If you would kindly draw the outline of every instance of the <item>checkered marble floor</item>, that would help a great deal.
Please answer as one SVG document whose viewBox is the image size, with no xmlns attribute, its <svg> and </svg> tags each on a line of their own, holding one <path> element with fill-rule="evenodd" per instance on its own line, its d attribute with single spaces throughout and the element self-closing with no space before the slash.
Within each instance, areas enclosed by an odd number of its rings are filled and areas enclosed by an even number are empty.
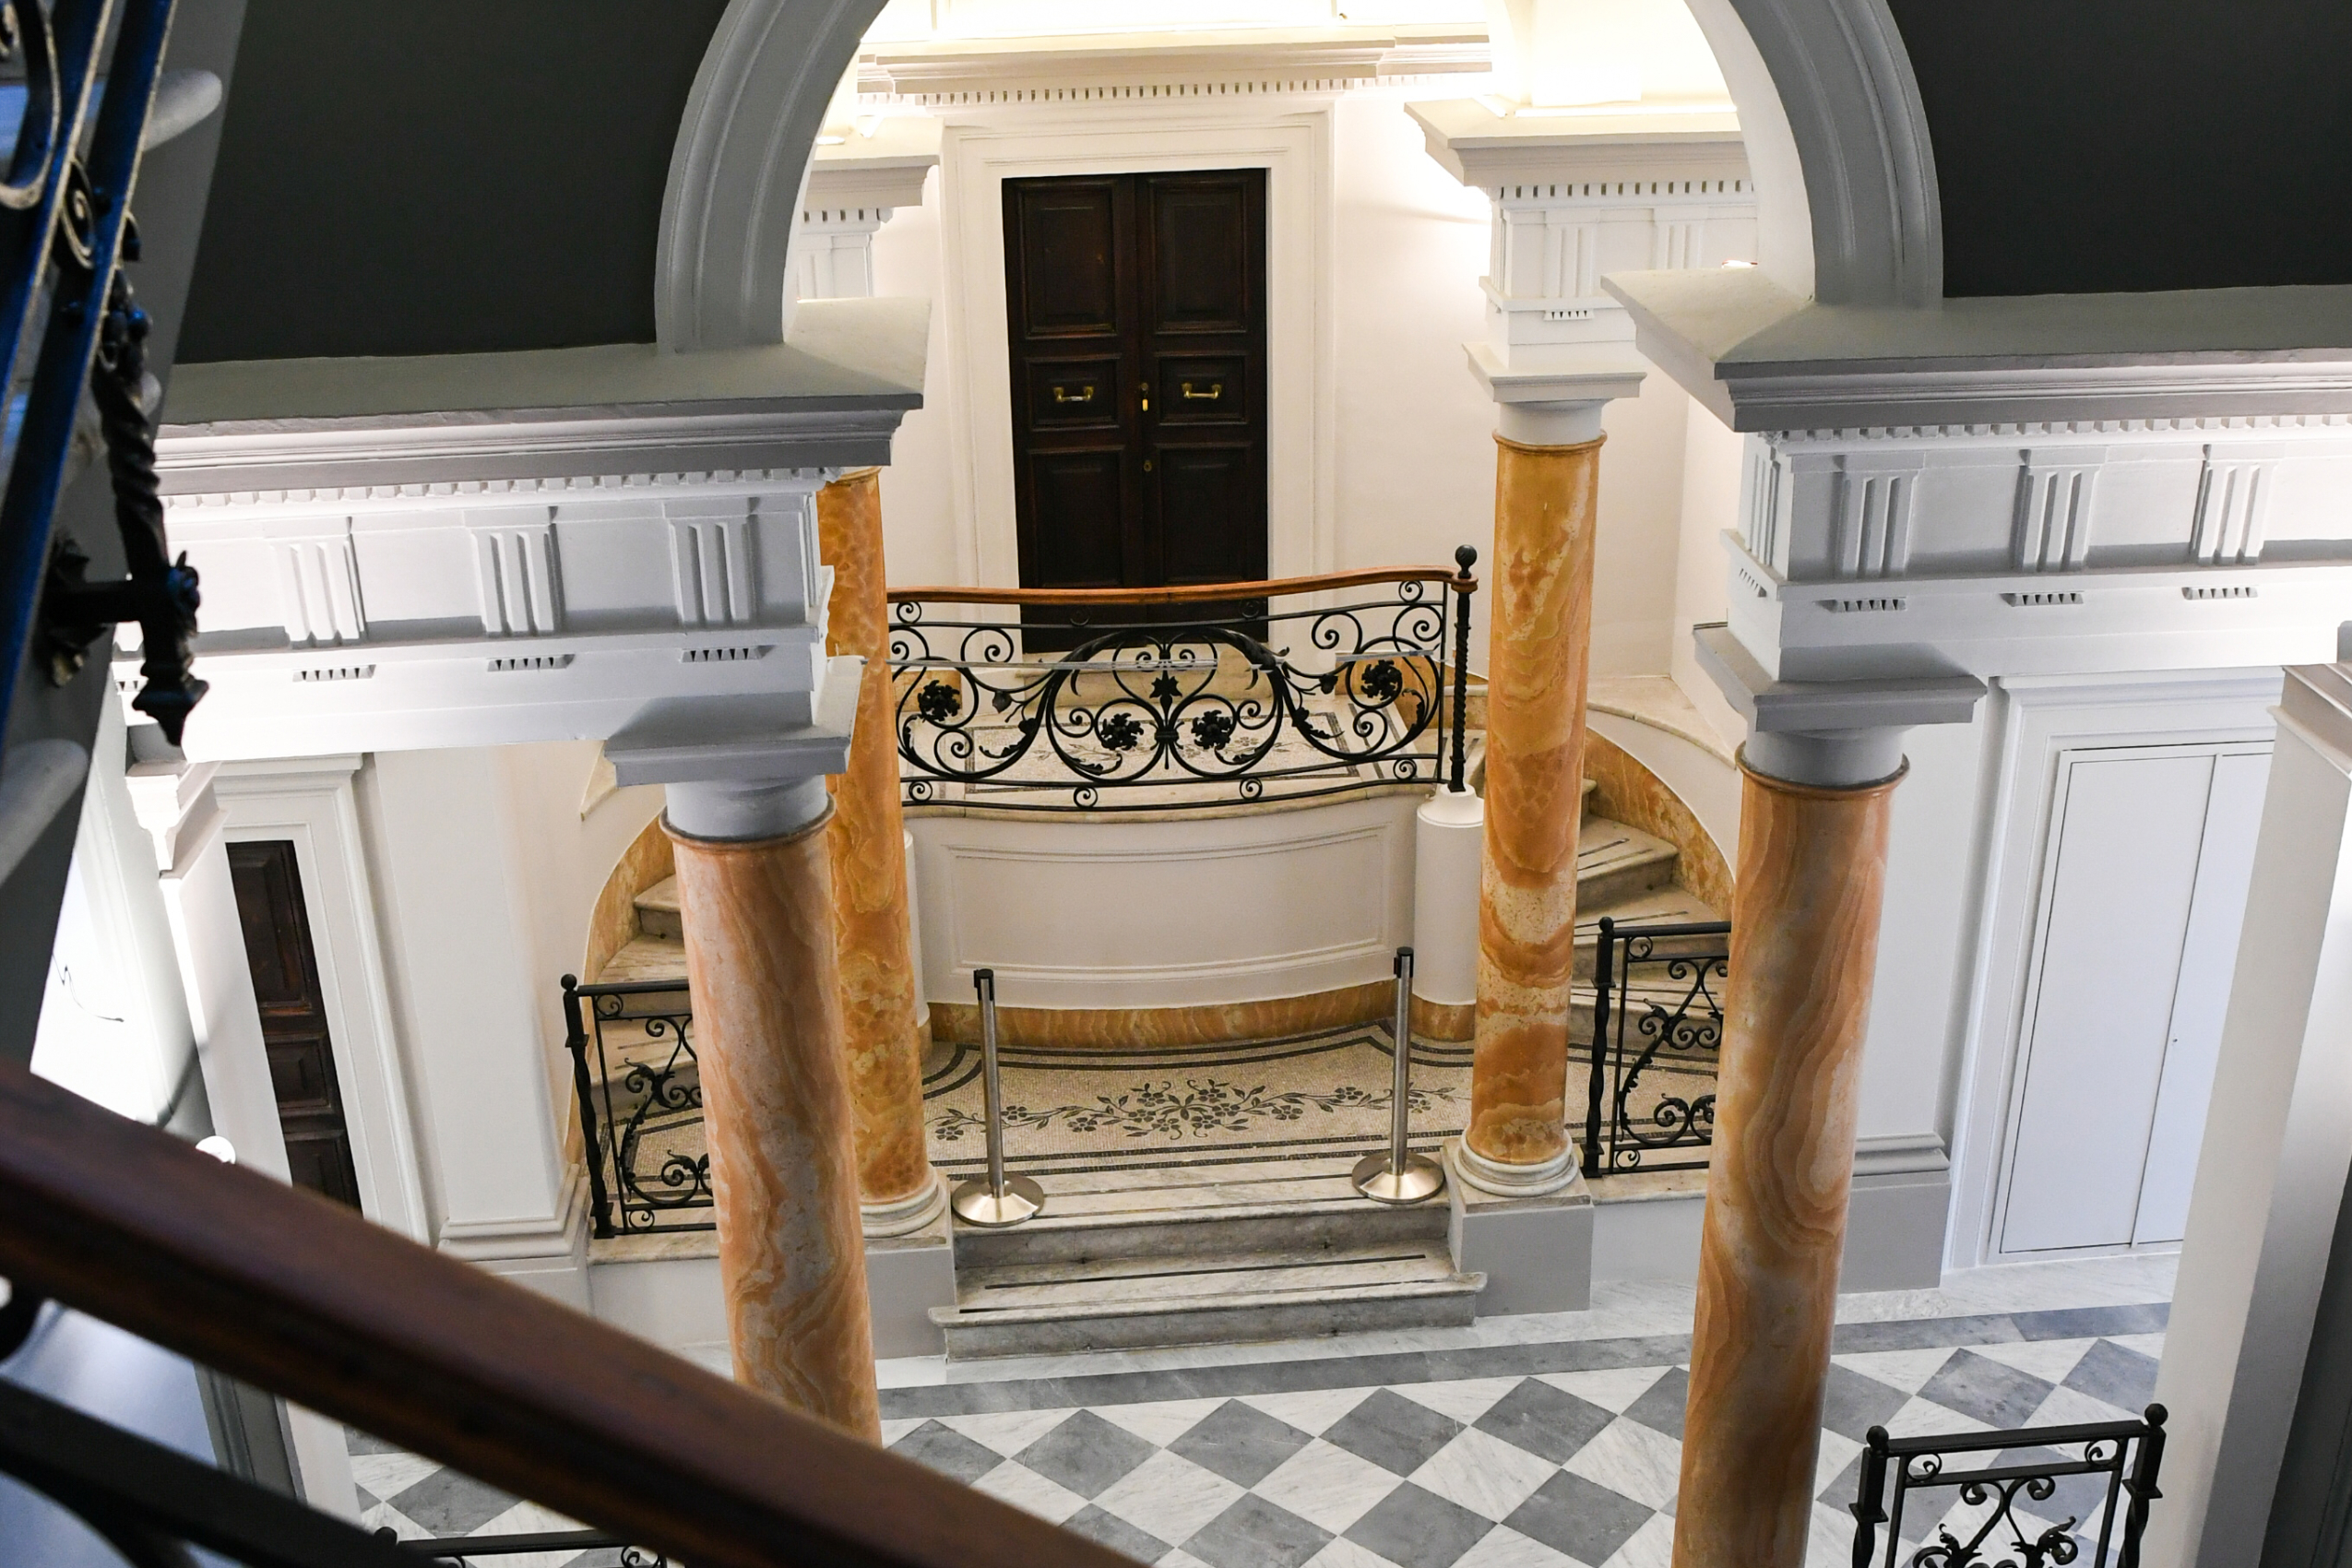
<svg viewBox="0 0 2352 1568">
<path fill-rule="evenodd" d="M 1667 1568 L 1688 1378 L 1686 1336 L 1602 1339 L 885 1390 L 885 1438 L 894 1450 L 1161 1568 Z M 2151 1397 L 2168 1309 L 2155 1304 L 1842 1324 L 1837 1334 L 1824 1419 L 1811 1562 L 1847 1564 L 1862 1437 L 1875 1424 L 1899 1436 L 2132 1419 Z"/>
<path fill-rule="evenodd" d="M 1645 1568 L 1669 1564 L 1693 1294 L 1685 1285 L 1598 1286 L 1594 1312 L 1483 1320 L 1468 1329 L 1422 1330 L 1280 1344 L 1194 1348 L 951 1364 L 933 1357 L 882 1363 L 885 1440 L 898 1452 L 1019 1506 L 1093 1536 L 1138 1562 L 1179 1568 Z M 1862 1436 L 1876 1423 L 1901 1436 L 2134 1418 L 2151 1398 L 2168 1310 L 2173 1259 L 2151 1257 L 2031 1265 L 1949 1277 L 1943 1289 L 1841 1297 L 1817 1478 L 1811 1562 L 1847 1568 Z M 434 1463 L 353 1433 L 353 1465 L 364 1522 L 410 1538 L 564 1529 L 567 1520 Z M 604 1568 L 614 1552 L 487 1559 L 525 1568 Z M 2046 1505 L 2061 1518 L 2081 1510 L 2078 1481 Z M 1914 1542 L 1938 1521 L 1916 1517 L 1904 1532 Z"/>
</svg>

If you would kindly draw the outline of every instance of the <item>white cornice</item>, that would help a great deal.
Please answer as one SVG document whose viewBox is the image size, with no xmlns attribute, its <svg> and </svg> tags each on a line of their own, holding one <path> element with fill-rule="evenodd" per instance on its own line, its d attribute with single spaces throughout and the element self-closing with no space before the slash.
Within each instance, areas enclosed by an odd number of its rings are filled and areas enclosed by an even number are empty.
<svg viewBox="0 0 2352 1568">
<path fill-rule="evenodd" d="M 942 123 L 927 115 L 892 115 L 874 124 L 870 134 L 852 130 L 837 143 L 821 138 L 811 163 L 803 206 L 804 219 L 819 213 L 895 208 L 920 205 L 928 172 L 940 162 Z"/>
<path fill-rule="evenodd" d="M 932 103 L 1039 101 L 1275 91 L 1336 90 L 1393 77 L 1487 70 L 1491 64 L 1484 28 L 1473 26 L 1429 26 L 1385 29 L 1239 30 L 1196 32 L 1114 33 L 996 40 L 960 40 L 877 46 L 860 60 L 859 90 Z"/>
<path fill-rule="evenodd" d="M 1503 186 L 1596 184 L 1649 186 L 1659 183 L 1747 182 L 1750 172 L 1736 114 L 1727 111 L 1681 110 L 1668 112 L 1579 114 L 1499 114 L 1482 101 L 1466 99 L 1407 104 L 1407 112 L 1423 127 L 1429 154 L 1464 184 L 1495 192 Z M 1739 197 L 1752 201 L 1752 192 L 1742 189 Z"/>
<path fill-rule="evenodd" d="M 1940 309 L 1822 305 L 1787 293 L 1752 268 L 1712 272 L 1631 272 L 1610 275 L 1603 286 L 1630 311 L 1642 351 L 1737 431 L 1778 431 L 2352 413 L 2352 287 L 2310 287 L 1947 301 Z"/>
<path fill-rule="evenodd" d="M 788 344 L 679 355 L 644 345 L 427 358 L 278 361 L 186 365 L 176 371 L 157 447 L 161 487 L 167 495 L 552 480 L 654 473 L 857 466 L 889 461 L 890 439 L 905 411 L 921 405 L 929 304 L 921 300 L 856 299 L 809 302 Z"/>
</svg>

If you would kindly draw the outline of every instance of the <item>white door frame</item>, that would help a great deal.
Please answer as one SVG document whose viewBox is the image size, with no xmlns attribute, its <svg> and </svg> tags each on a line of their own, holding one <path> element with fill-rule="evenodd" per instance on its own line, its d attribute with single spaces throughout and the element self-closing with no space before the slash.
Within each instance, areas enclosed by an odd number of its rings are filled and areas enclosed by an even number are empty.
<svg viewBox="0 0 2352 1568">
<path fill-rule="evenodd" d="M 1002 191 L 1004 180 L 1024 177 L 1263 167 L 1266 172 L 1268 572 L 1275 576 L 1328 572 L 1335 563 L 1335 303 L 1330 283 L 1336 229 L 1333 101 L 1327 95 L 1255 94 L 1237 97 L 1132 96 L 1080 108 L 1020 103 L 934 109 L 946 122 L 941 154 L 946 350 L 959 581 L 1016 587 L 1019 580 Z"/>
<path fill-rule="evenodd" d="M 1959 1063 L 1952 1140 L 1954 1206 L 1947 1239 L 1946 1268 L 1957 1269 L 2020 1260 L 2001 1253 L 1997 1242 L 2007 1151 L 2022 1083 L 2018 1061 L 2029 1008 L 2033 946 L 2047 897 L 2062 753 L 2086 749 L 2270 742 L 2282 676 L 2275 667 L 2260 669 L 2084 677 L 2013 677 L 1996 683 L 1987 777 L 1992 788 L 1982 896 L 1975 932 L 1976 958 Z M 2117 1247 L 2086 1249 L 2085 1256 L 2135 1250 Z M 2141 1250 L 2175 1251 L 2177 1242 Z"/>
<path fill-rule="evenodd" d="M 291 840 L 295 848 L 363 1212 L 370 1219 L 432 1245 L 406 1081 L 391 1010 L 371 877 L 367 868 L 352 783 L 363 757 L 346 755 L 291 760 L 226 763 L 213 786 L 227 817 L 226 841 Z"/>
</svg>

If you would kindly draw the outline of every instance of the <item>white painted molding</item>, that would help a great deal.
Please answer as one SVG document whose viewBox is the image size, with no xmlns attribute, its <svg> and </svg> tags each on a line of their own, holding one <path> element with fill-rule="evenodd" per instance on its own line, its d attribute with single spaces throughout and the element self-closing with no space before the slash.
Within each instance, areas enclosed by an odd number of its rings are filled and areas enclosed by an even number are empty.
<svg viewBox="0 0 2352 1568">
<path fill-rule="evenodd" d="M 157 446 L 162 491 L 168 495 L 353 488 L 386 493 L 400 486 L 567 481 L 699 471 L 887 464 L 891 437 L 905 411 L 921 405 L 929 328 L 929 303 L 905 299 L 845 299 L 813 303 L 797 315 L 789 342 L 681 358 L 642 344 L 452 356 L 240 362 L 191 365 L 176 370 Z"/>
<path fill-rule="evenodd" d="M 664 197 L 656 263 L 656 330 L 661 350 L 679 352 L 783 343 L 796 315 L 789 291 L 793 235 L 814 145 L 828 103 L 885 0 L 731 0 L 706 52 L 679 128 Z"/>
<path fill-rule="evenodd" d="M 363 1211 L 367 1217 L 419 1241 L 431 1242 L 406 1079 L 391 1011 L 373 886 L 356 808 L 352 779 L 363 759 L 347 755 L 232 765 L 215 775 L 213 789 L 229 818 L 225 835 L 230 841 L 287 839 L 295 845 L 337 1070 L 341 1084 Z"/>
<path fill-rule="evenodd" d="M 1780 287 L 1755 268 L 1707 272 L 1621 271 L 1603 278 L 1602 287 L 1630 310 L 1641 351 L 1732 428 L 1744 432 L 1833 431 L 2279 417 L 2352 413 L 2352 285 L 1952 300 L 1934 310 L 1823 306 Z"/>
<path fill-rule="evenodd" d="M 1793 434 L 1751 437 L 1740 533 L 1729 536 L 1728 623 L 1741 643 L 1776 679 L 1821 682 L 1966 672 L 1981 677 L 2307 663 L 2331 656 L 2352 594 L 2352 529 L 2337 500 L 2352 481 L 2352 416 L 2214 420 Z"/>
<path fill-rule="evenodd" d="M 961 39 L 875 46 L 860 58 L 859 91 L 935 107 L 992 103 L 1044 104 L 1217 96 L 1336 92 L 1382 79 L 1487 70 L 1492 63 L 1483 25 L 1440 24 L 1396 28 L 1236 29 L 1227 31 L 1129 33 L 978 40 Z"/>
<path fill-rule="evenodd" d="M 1690 8 L 1708 39 L 1757 151 L 1757 165 L 1767 205 L 1789 204 L 1787 156 L 1792 151 L 1801 174 L 1804 213 L 1810 224 L 1810 277 L 1799 271 L 1792 237 L 1768 247 L 1764 267 L 1785 286 L 1830 304 L 1932 306 L 1942 298 L 1942 264 L 1940 197 L 1923 104 L 1898 30 L 1883 0 L 1694 0 Z M 1763 65 L 1766 81 L 1756 81 L 1754 65 Z"/>
<path fill-rule="evenodd" d="M 2011 1138 L 2019 1083 L 2017 1061 L 2029 989 L 2032 945 L 2056 819 L 2060 754 L 2070 749 L 2213 743 L 2261 746 L 2274 734 L 2266 707 L 2280 688 L 2276 669 L 2226 669 L 2219 671 L 2009 679 L 2002 682 L 1990 714 L 1981 800 L 1976 808 L 1981 882 L 1961 953 L 1965 1013 L 1961 1028 L 1953 1138 L 1954 1199 L 1946 1265 L 1962 1269 L 1999 1262 L 1994 1245 L 2003 1152 Z"/>
</svg>

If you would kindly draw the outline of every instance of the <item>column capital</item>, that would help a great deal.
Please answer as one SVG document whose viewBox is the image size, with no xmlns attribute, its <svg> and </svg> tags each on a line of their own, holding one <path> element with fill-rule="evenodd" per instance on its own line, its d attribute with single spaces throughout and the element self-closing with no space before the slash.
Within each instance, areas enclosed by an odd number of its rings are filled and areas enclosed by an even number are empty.
<svg viewBox="0 0 2352 1568">
<path fill-rule="evenodd" d="M 1980 679 L 1963 674 L 1818 682 L 1775 681 L 1725 624 L 1694 628 L 1697 660 L 1752 728 L 1743 760 L 1753 771 L 1793 783 L 1842 789 L 1880 782 L 1900 772 L 1903 731 L 1917 724 L 1967 723 L 1988 688 Z"/>
<path fill-rule="evenodd" d="M 1602 410 L 1610 399 L 1637 395 L 1647 369 L 1638 354 L 1626 345 L 1597 344 L 1568 350 L 1524 350 L 1505 358 L 1488 343 L 1465 344 L 1470 369 L 1498 404 L 1498 433 L 1507 439 L 1532 446 L 1576 445 L 1600 437 Z"/>
<path fill-rule="evenodd" d="M 828 804 L 823 779 L 847 767 L 864 659 L 847 656 L 823 661 L 814 693 L 670 699 L 647 705 L 605 744 L 618 785 L 666 785 L 670 825 L 682 834 L 719 841 L 781 837 L 818 819 Z"/>
</svg>

